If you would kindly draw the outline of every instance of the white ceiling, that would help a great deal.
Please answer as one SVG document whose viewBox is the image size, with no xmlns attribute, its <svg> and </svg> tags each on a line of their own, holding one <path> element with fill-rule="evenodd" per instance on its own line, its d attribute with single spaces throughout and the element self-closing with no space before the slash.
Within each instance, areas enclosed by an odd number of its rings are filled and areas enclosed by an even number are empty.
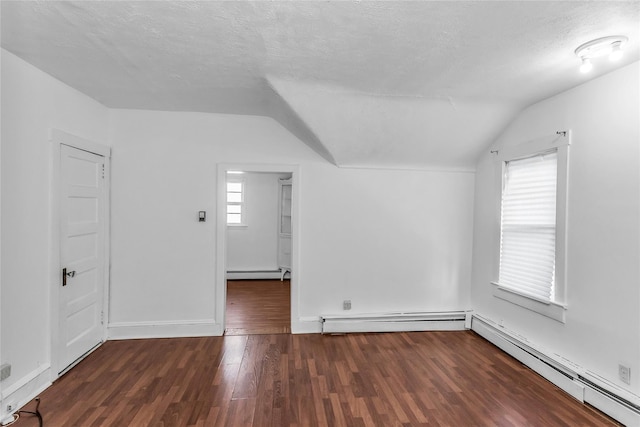
<svg viewBox="0 0 640 427">
<path fill-rule="evenodd" d="M 1 1 L 2 47 L 109 107 L 270 115 L 335 164 L 352 166 L 472 168 L 479 151 L 488 145 L 521 108 L 640 58 L 640 2 L 446 1 L 381 2 L 347 1 L 227 2 L 199 1 Z M 630 38 L 624 59 L 618 64 L 598 61 L 591 76 L 578 74 L 579 61 L 572 52 L 578 45 L 595 37 L 623 34 Z"/>
</svg>

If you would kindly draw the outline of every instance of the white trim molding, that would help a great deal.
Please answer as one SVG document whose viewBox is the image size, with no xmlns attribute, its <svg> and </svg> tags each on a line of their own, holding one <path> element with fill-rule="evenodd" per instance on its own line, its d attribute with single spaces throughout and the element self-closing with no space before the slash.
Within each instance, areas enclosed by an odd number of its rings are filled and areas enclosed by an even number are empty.
<svg viewBox="0 0 640 427">
<path fill-rule="evenodd" d="M 61 144 L 67 145 L 102 156 L 106 158 L 111 158 L 111 147 L 91 141 L 74 135 L 55 128 L 51 128 L 49 137 L 50 141 Z"/>
<path fill-rule="evenodd" d="M 497 221 L 500 225 L 501 203 L 503 191 L 503 180 L 506 162 L 552 151 L 556 152 L 558 157 L 557 161 L 555 243 L 555 284 L 551 300 L 547 303 L 530 296 L 500 285 L 497 280 L 492 282 L 494 296 L 563 323 L 565 322 L 565 312 L 567 308 L 567 285 L 566 264 L 567 252 L 566 248 L 567 234 L 569 158 L 569 150 L 572 140 L 572 130 L 561 131 L 519 144 L 497 149 L 491 152 L 497 154 L 495 158 L 495 185 L 497 190 L 496 207 Z M 500 255 L 500 233 L 491 249 Z M 497 279 L 499 275 L 499 255 L 493 269 L 493 277 Z"/>
<path fill-rule="evenodd" d="M 558 303 L 551 301 L 543 301 L 531 296 L 522 294 L 512 289 L 501 286 L 497 282 L 492 282 L 493 288 L 493 295 L 496 297 L 520 306 L 550 318 L 558 321 L 562 323 L 566 323 L 566 315 L 567 305 Z"/>
<path fill-rule="evenodd" d="M 516 145 L 500 148 L 496 151 L 498 160 L 502 162 L 530 156 L 534 153 L 539 153 L 547 151 L 554 150 L 571 145 L 572 137 L 572 130 L 567 130 L 565 131 L 559 131 L 554 134 L 548 135 L 521 143 Z"/>
<path fill-rule="evenodd" d="M 259 172 L 276 173 L 292 173 L 292 270 L 290 276 L 291 320 L 291 328 L 294 333 L 300 333 L 298 327 L 294 320 L 298 318 L 298 314 L 300 295 L 299 280 L 301 276 L 300 259 L 300 230 L 299 223 L 301 191 L 300 193 L 301 171 L 300 165 L 274 164 L 228 163 L 218 163 L 217 180 L 216 233 L 216 269 L 215 296 L 215 322 L 223 333 L 226 320 L 226 290 L 227 268 L 227 247 L 226 198 L 226 181 L 227 171 Z"/>
<path fill-rule="evenodd" d="M 168 321 L 132 322 L 117 322 L 108 324 L 108 340 L 114 340 L 133 339 L 156 338 L 198 337 L 213 336 L 222 336 L 224 331 L 220 324 L 216 323 L 214 319 L 204 319 L 200 320 Z"/>
<path fill-rule="evenodd" d="M 291 334 L 317 334 L 322 333 L 322 321 L 320 317 L 316 316 L 309 316 L 305 317 L 301 317 L 296 321 L 292 321 L 291 328 Z"/>
<path fill-rule="evenodd" d="M 12 419 L 12 414 L 25 405 L 51 385 L 51 364 L 43 364 L 17 381 L 13 384 L 2 391 L 0 395 L 1 396 L 2 406 L 0 409 L 0 424 L 5 421 Z M 12 411 L 6 411 L 8 405 L 12 406 Z"/>
</svg>

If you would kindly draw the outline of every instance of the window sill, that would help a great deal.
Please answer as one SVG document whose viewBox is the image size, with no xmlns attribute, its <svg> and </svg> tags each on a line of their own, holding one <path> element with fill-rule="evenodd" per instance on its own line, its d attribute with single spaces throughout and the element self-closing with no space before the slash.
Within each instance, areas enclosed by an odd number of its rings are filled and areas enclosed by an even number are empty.
<svg viewBox="0 0 640 427">
<path fill-rule="evenodd" d="M 559 303 L 543 301 L 507 288 L 499 285 L 498 283 L 492 281 L 493 289 L 493 295 L 496 297 L 514 304 L 525 308 L 565 324 L 565 314 L 568 306 Z"/>
<path fill-rule="evenodd" d="M 246 224 L 227 224 L 227 227 L 230 228 L 246 228 L 249 226 Z"/>
</svg>

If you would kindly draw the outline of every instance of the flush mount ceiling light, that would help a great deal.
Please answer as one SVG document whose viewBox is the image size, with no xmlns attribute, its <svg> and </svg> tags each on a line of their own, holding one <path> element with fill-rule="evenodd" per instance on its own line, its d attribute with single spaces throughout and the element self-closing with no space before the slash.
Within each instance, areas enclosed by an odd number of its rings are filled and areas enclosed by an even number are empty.
<svg viewBox="0 0 640 427">
<path fill-rule="evenodd" d="M 618 61 L 623 55 L 622 47 L 629 39 L 625 36 L 608 36 L 592 40 L 581 45 L 575 50 L 575 54 L 581 59 L 582 63 L 580 70 L 581 72 L 585 73 L 591 70 L 593 66 L 591 61 L 592 59 L 608 55 L 611 61 Z"/>
</svg>

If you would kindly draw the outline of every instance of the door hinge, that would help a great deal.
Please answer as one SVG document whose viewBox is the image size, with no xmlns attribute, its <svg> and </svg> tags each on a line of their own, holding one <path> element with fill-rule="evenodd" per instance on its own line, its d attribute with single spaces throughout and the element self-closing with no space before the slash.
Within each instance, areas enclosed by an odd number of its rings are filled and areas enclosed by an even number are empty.
<svg viewBox="0 0 640 427">
<path fill-rule="evenodd" d="M 104 324 L 104 311 L 101 311 L 100 316 L 100 320 L 101 324 Z"/>
<path fill-rule="evenodd" d="M 102 166 L 102 179 L 106 178 L 105 177 L 105 165 L 104 163 L 100 166 Z"/>
</svg>

